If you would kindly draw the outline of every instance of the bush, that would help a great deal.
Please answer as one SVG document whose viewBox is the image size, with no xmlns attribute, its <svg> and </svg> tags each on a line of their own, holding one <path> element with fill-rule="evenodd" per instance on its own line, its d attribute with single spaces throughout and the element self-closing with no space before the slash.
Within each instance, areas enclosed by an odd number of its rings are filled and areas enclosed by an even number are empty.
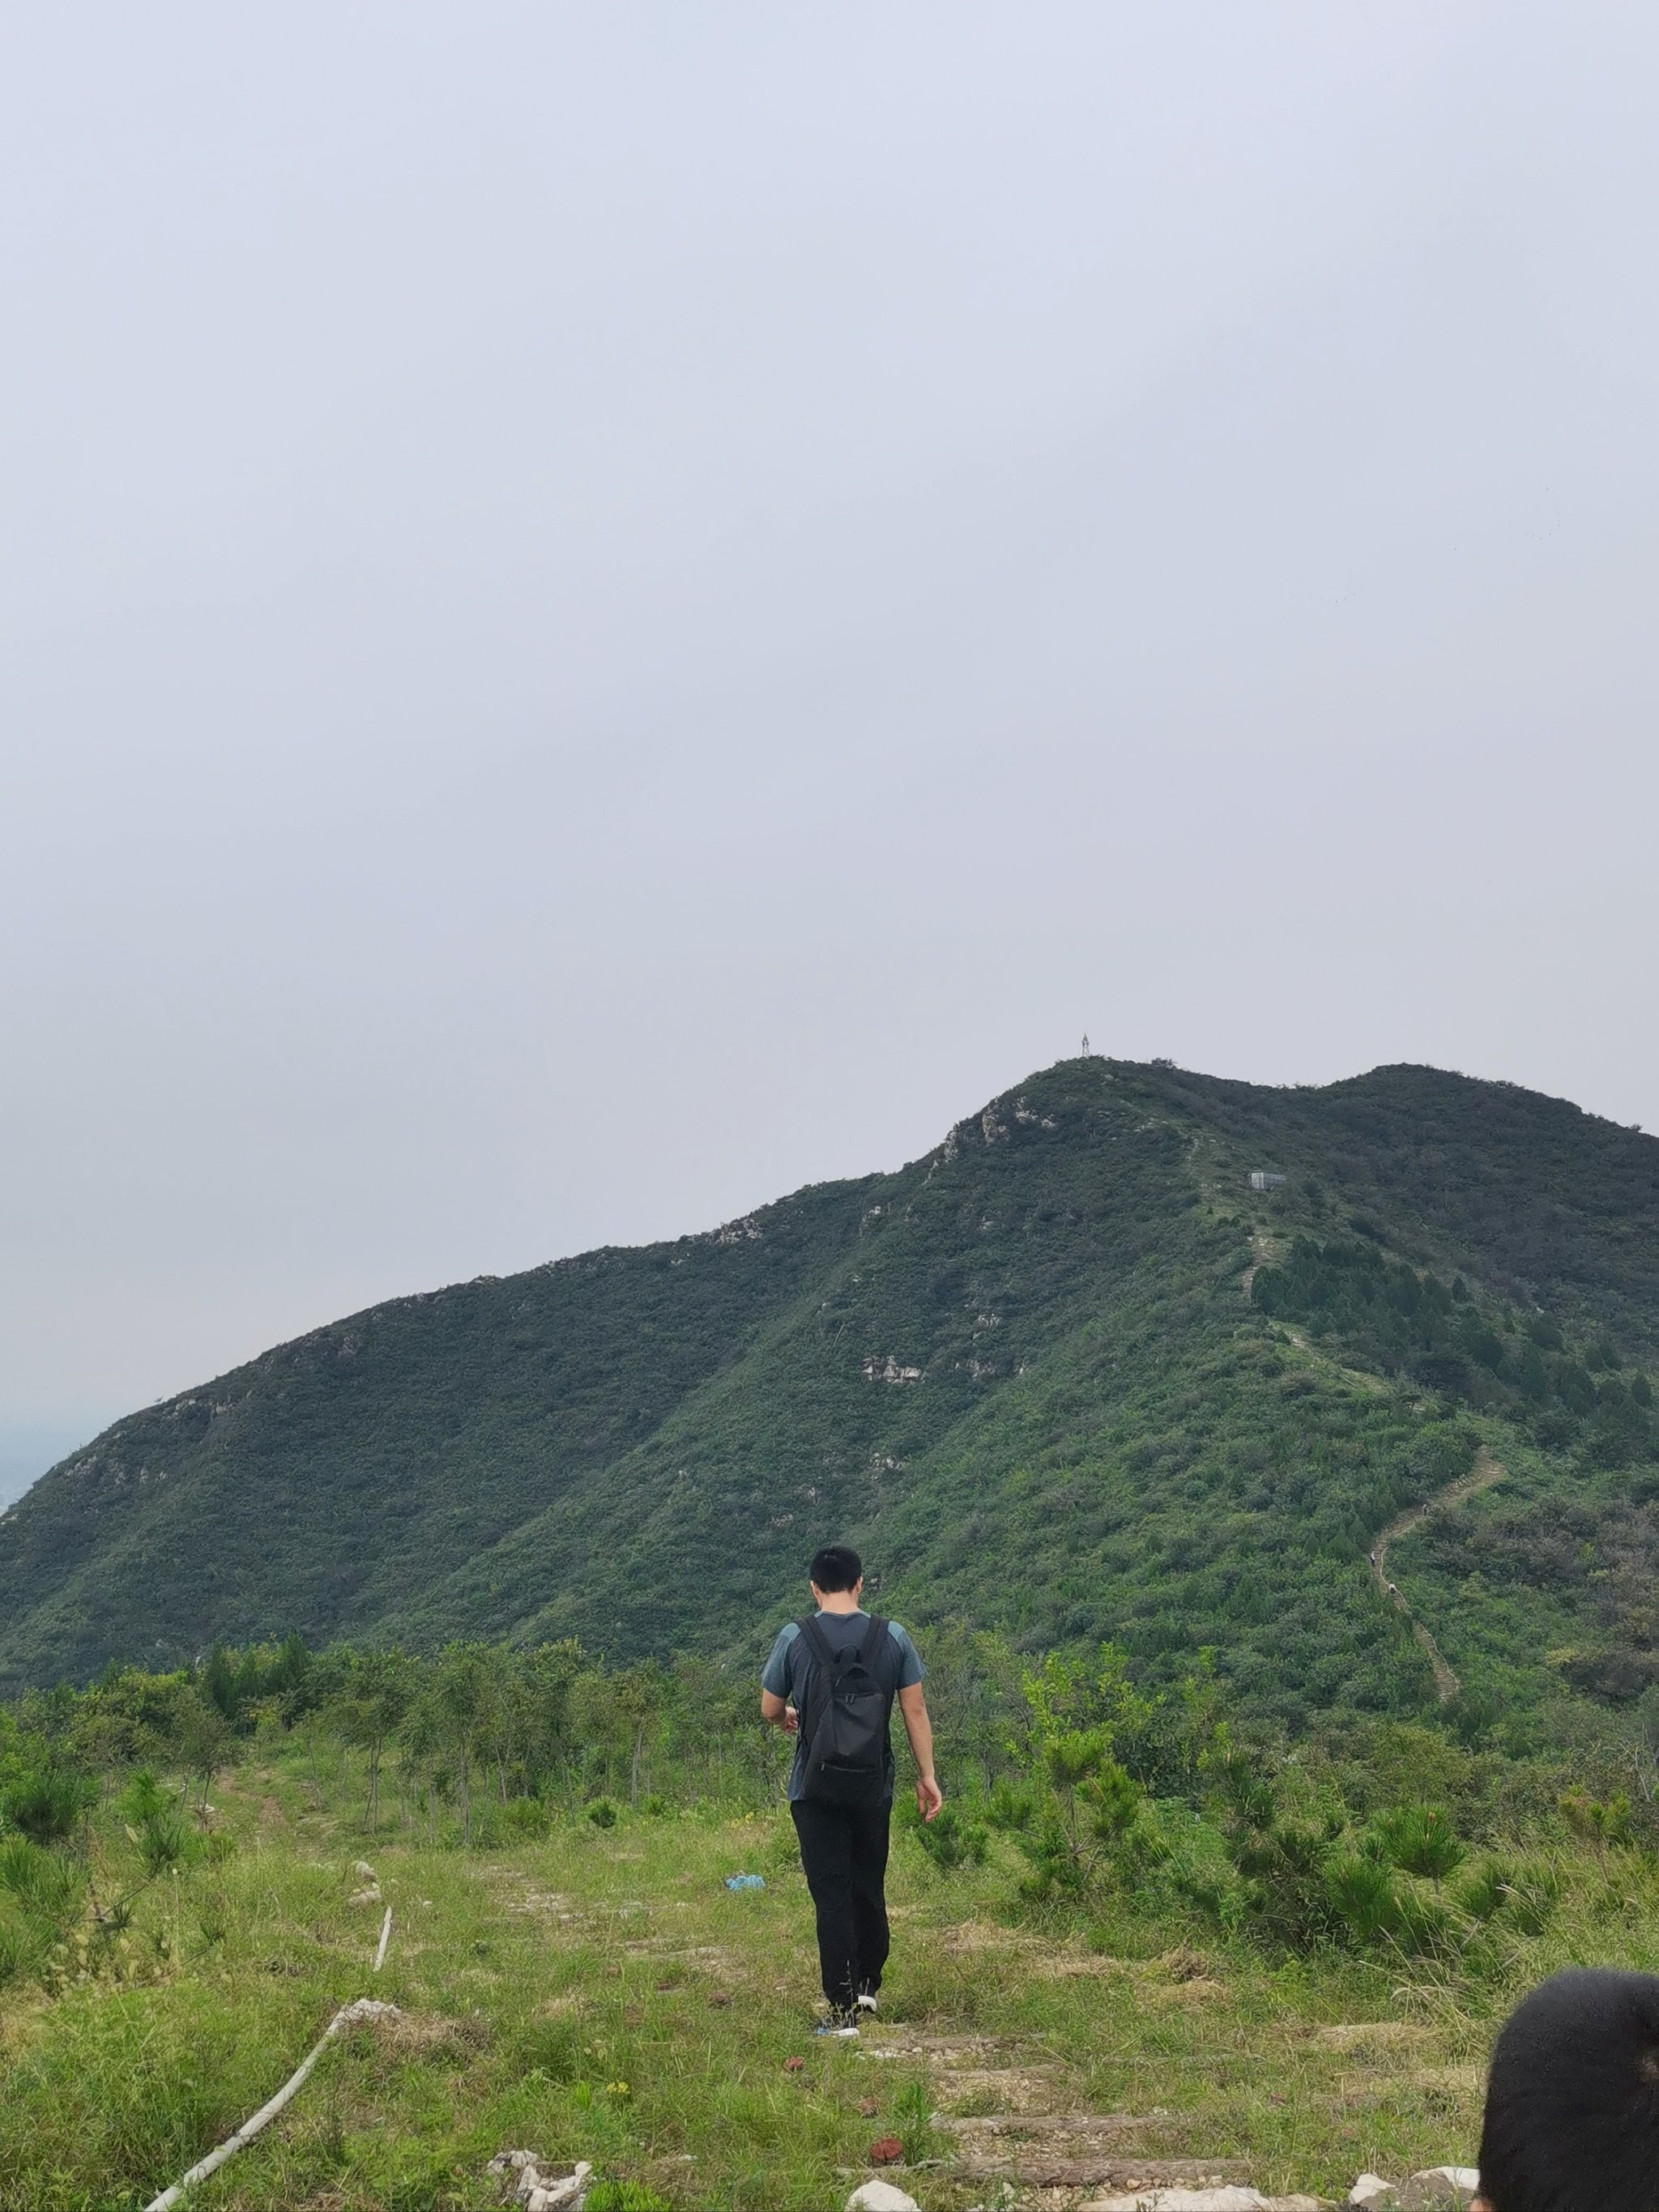
<svg viewBox="0 0 1659 2212">
<path fill-rule="evenodd" d="M 1038 1803 L 1036 1792 L 1029 1786 L 1003 1776 L 996 1781 L 987 1802 L 986 1817 L 990 1826 L 1006 1832 L 1018 1832 L 1030 1828 L 1036 1816 Z"/>
<path fill-rule="evenodd" d="M 983 1864 L 988 1850 L 988 1838 L 984 1825 L 968 1817 L 956 1805 L 947 1803 L 930 1824 L 914 1815 L 909 1824 L 916 1839 L 938 1871 L 946 1875 L 965 1865 L 978 1866 Z"/>
<path fill-rule="evenodd" d="M 1500 1858 L 1486 1858 L 1470 1867 L 1453 1895 L 1457 1906 L 1474 1919 L 1484 1922 L 1491 1919 L 1502 1909 L 1510 1895 L 1514 1880 L 1514 1869 L 1509 1863 Z"/>
<path fill-rule="evenodd" d="M 1373 1857 L 1353 1853 L 1334 1860 L 1326 1872 L 1327 1890 L 1334 1917 L 1361 1943 L 1370 1943 L 1395 1929 L 1400 1922 L 1400 1902 L 1389 1868 Z"/>
<path fill-rule="evenodd" d="M 134 1771 L 117 1803 L 117 1808 L 128 1823 L 139 1825 L 169 1810 L 173 1803 L 172 1794 L 165 1790 L 153 1770 L 144 1766 Z"/>
<path fill-rule="evenodd" d="M 58 1919 L 68 1911 L 71 1900 L 80 1886 L 80 1879 L 72 1863 L 21 1835 L 0 1844 L 0 1887 L 14 1895 L 27 1912 L 47 1919 Z"/>
<path fill-rule="evenodd" d="M 142 1826 L 127 1832 L 137 1848 L 147 1875 L 153 1879 L 169 1869 L 190 1864 L 201 1856 L 202 1844 L 178 1811 L 169 1807 L 145 1820 Z"/>
<path fill-rule="evenodd" d="M 1408 1887 L 1399 1891 L 1397 1936 L 1406 1949 L 1418 1953 L 1443 1953 L 1452 1944 L 1453 1926 L 1450 1914 L 1440 1899 Z"/>
<path fill-rule="evenodd" d="M 608 1798 L 601 1797 L 595 1800 L 588 1806 L 586 1817 L 596 1826 L 605 1831 L 615 1826 L 618 1817 L 617 1807 Z"/>
<path fill-rule="evenodd" d="M 1407 1873 L 1437 1881 L 1455 1870 L 1466 1856 L 1444 1811 L 1437 1808 L 1417 1806 L 1397 1808 L 1381 1815 L 1374 1830 L 1381 1848 L 1391 1863 Z"/>
<path fill-rule="evenodd" d="M 1506 1917 L 1522 1935 L 1530 1936 L 1540 1935 L 1553 1912 L 1560 1895 L 1561 1881 L 1558 1869 L 1544 1860 L 1528 1860 L 1515 1867 L 1505 1900 Z"/>
<path fill-rule="evenodd" d="M 1018 1832 L 1017 1840 L 1033 1871 L 1021 1883 L 1022 1893 L 1034 1901 L 1043 1901 L 1058 1895 L 1078 1895 L 1088 1887 L 1089 1870 L 1057 1813 L 1051 1812 L 1043 1816 L 1033 1828 Z"/>
<path fill-rule="evenodd" d="M 80 1777 L 61 1771 L 40 1771 L 27 1774 L 9 1785 L 0 1797 L 0 1809 L 8 1823 L 34 1843 L 44 1844 L 67 1839 L 91 1801 L 90 1788 Z"/>
<path fill-rule="evenodd" d="M 1628 1796 L 1620 1792 L 1605 1802 L 1594 1799 L 1583 1789 L 1576 1787 L 1562 1794 L 1558 1806 L 1577 1833 L 1601 1848 L 1609 1844 L 1629 1844 L 1633 1837 L 1632 1810 Z"/>
<path fill-rule="evenodd" d="M 480 1808 L 477 1826 L 481 1841 L 489 1844 L 523 1840 L 539 1841 L 546 1838 L 551 1826 L 551 1816 L 546 1805 L 534 1797 L 514 1797 L 503 1803 L 494 1803 Z"/>
</svg>

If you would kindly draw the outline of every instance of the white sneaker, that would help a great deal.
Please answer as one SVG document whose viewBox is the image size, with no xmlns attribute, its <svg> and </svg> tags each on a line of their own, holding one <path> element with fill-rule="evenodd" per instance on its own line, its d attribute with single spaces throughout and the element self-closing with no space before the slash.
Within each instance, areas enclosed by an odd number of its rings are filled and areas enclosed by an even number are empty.
<svg viewBox="0 0 1659 2212">
<path fill-rule="evenodd" d="M 855 2000 L 855 2012 L 874 2017 L 878 2011 L 878 1996 L 873 1993 L 860 1992 Z"/>
</svg>

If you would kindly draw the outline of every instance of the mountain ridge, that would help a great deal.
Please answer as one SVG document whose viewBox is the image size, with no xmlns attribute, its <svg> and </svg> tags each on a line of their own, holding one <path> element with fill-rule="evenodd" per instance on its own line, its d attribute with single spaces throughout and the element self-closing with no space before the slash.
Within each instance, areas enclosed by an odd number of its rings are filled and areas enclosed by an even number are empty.
<svg viewBox="0 0 1659 2212">
<path fill-rule="evenodd" d="M 903 1169 L 804 1189 L 700 1236 L 599 1251 L 386 1302 L 305 1334 L 205 1385 L 118 1422 L 0 1516 L 0 1571 L 17 1599 L 0 1634 L 0 1682 L 87 1675 L 114 1657 L 168 1661 L 299 1627 L 309 1638 L 575 1634 L 619 1656 L 747 1649 L 795 1596 L 803 1558 L 828 1533 L 862 1542 L 890 1603 L 938 1629 L 994 1626 L 1030 1644 L 1114 1634 L 1152 1668 L 1207 1648 L 1243 1695 L 1294 1721 L 1321 1709 L 1414 1712 L 1435 1697 L 1421 1652 L 1368 1588 L 1367 1539 L 1486 1448 L 1514 1472 L 1495 1492 L 1458 1509 L 1455 1541 L 1416 1535 L 1400 1552 L 1419 1611 L 1476 1701 L 1529 1711 L 1583 1693 L 1525 1648 L 1547 1617 L 1550 1650 L 1613 1634 L 1586 1589 L 1524 1585 L 1479 1601 L 1487 1651 L 1471 1667 L 1450 1583 L 1468 1585 L 1468 1524 L 1559 1497 L 1641 1547 L 1654 1443 L 1640 1392 L 1659 1348 L 1659 1143 L 1521 1088 L 1401 1064 L 1325 1086 L 1270 1089 L 1150 1063 L 1064 1061 L 1001 1094 Z M 1287 1176 L 1282 1190 L 1251 1192 L 1255 1168 Z"/>
</svg>

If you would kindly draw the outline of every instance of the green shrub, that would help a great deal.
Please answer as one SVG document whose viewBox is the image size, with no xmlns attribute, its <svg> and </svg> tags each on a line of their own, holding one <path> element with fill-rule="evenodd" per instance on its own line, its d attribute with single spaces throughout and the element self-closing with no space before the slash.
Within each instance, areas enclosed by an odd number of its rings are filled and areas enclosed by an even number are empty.
<svg viewBox="0 0 1659 2212">
<path fill-rule="evenodd" d="M 965 1865 L 978 1866 L 986 1862 L 989 1839 L 983 1824 L 969 1818 L 957 1806 L 948 1802 L 930 1824 L 914 1814 L 908 1823 L 916 1840 L 939 1873 L 948 1874 Z"/>
<path fill-rule="evenodd" d="M 1016 1832 L 1029 1829 L 1036 1817 L 1038 1808 L 1037 1793 L 1028 1784 L 1005 1776 L 996 1780 L 987 1802 L 986 1817 L 990 1827 L 1006 1832 Z"/>
<path fill-rule="evenodd" d="M 1524 1936 L 1540 1936 L 1553 1913 L 1560 1897 L 1561 1878 L 1558 1869 L 1547 1860 L 1531 1859 L 1518 1863 L 1513 1869 L 1504 1900 L 1505 1918 Z"/>
<path fill-rule="evenodd" d="M 615 1826 L 618 1817 L 617 1807 L 606 1797 L 599 1797 L 588 1805 L 586 1817 L 594 1826 L 606 1831 Z"/>
<path fill-rule="evenodd" d="M 1406 1950 L 1419 1954 L 1443 1954 L 1451 1948 L 1454 1934 L 1452 1917 L 1439 1897 L 1407 1886 L 1398 1892 L 1396 1936 Z"/>
<path fill-rule="evenodd" d="M 1379 1816 L 1374 1831 L 1384 1853 L 1393 1864 L 1409 1874 L 1438 1881 L 1456 1869 L 1465 1856 L 1464 1848 L 1455 1835 L 1447 1814 L 1439 1807 L 1408 1806 L 1391 1809 Z"/>
<path fill-rule="evenodd" d="M 1053 1737 L 1044 1746 L 1044 1759 L 1049 1778 L 1058 1790 L 1073 1790 L 1100 1766 L 1109 1751 L 1110 1737 L 1107 1731 L 1099 1728 L 1085 1730 L 1067 1730 Z"/>
<path fill-rule="evenodd" d="M 31 1840 L 42 1844 L 64 1840 L 70 1835 L 94 1795 L 82 1778 L 65 1772 L 47 1771 L 28 1773 L 9 1784 L 0 1796 L 0 1810 L 8 1823 Z"/>
<path fill-rule="evenodd" d="M 546 1804 L 535 1797 L 520 1796 L 492 1806 L 480 1826 L 486 1841 L 544 1840 L 551 1828 L 551 1815 Z"/>
<path fill-rule="evenodd" d="M 1488 1921 L 1504 1908 L 1512 1894 L 1516 1872 L 1512 1863 L 1499 1857 L 1487 1857 L 1470 1865 L 1453 1893 L 1457 1906 L 1477 1921 Z"/>
<path fill-rule="evenodd" d="M 1057 1812 L 1053 1810 L 1041 1818 L 1033 1828 L 1018 1832 L 1016 1839 L 1032 1869 L 1021 1883 L 1022 1893 L 1034 1901 L 1042 1901 L 1059 1895 L 1076 1896 L 1088 1887 L 1089 1869 Z"/>
<path fill-rule="evenodd" d="M 167 1812 L 173 1805 L 173 1794 L 165 1789 L 153 1770 L 144 1766 L 133 1772 L 117 1802 L 117 1808 L 125 1821 L 136 1826 Z"/>
<path fill-rule="evenodd" d="M 137 1849 L 147 1875 L 152 1879 L 168 1870 L 194 1863 L 203 1855 L 203 1843 L 178 1811 L 169 1808 L 146 1819 L 139 1828 L 127 1831 Z"/>
<path fill-rule="evenodd" d="M 1146 1801 L 1144 1791 L 1121 1765 L 1107 1759 L 1084 1784 L 1080 1792 L 1089 1807 L 1090 1824 L 1097 1838 L 1113 1845 L 1124 1844 L 1140 1824 Z"/>
<path fill-rule="evenodd" d="M 1632 1809 L 1628 1796 L 1620 1792 L 1606 1801 L 1596 1801 L 1581 1788 L 1574 1788 L 1560 1795 L 1559 1807 L 1576 1832 L 1600 1848 L 1610 1844 L 1629 1844 L 1633 1833 Z"/>
<path fill-rule="evenodd" d="M 1327 1891 L 1335 1918 L 1361 1943 L 1370 1943 L 1395 1929 L 1400 1921 L 1400 1902 L 1389 1868 L 1375 1858 L 1356 1853 L 1336 1858 L 1326 1870 Z"/>
<path fill-rule="evenodd" d="M 27 1913 L 54 1921 L 64 1916 L 81 1886 L 81 1877 L 70 1862 L 20 1835 L 0 1844 L 0 1886 L 15 1896 Z"/>
</svg>

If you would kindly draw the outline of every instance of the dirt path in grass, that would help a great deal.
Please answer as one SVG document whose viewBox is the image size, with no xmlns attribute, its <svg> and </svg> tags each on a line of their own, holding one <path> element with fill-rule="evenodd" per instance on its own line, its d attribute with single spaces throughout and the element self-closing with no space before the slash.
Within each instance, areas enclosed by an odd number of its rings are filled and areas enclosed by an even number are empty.
<svg viewBox="0 0 1659 2212">
<path fill-rule="evenodd" d="M 1431 1662 L 1440 1704 L 1448 1705 L 1460 1694 L 1460 1680 L 1442 1654 L 1427 1628 L 1416 1619 L 1407 1601 L 1387 1576 L 1387 1553 L 1391 1542 L 1412 1533 L 1432 1517 L 1498 1482 L 1506 1470 L 1484 1444 L 1478 1451 L 1473 1469 L 1431 1498 L 1396 1517 L 1380 1534 L 1370 1555 L 1370 1568 L 1382 1592 L 1409 1621 L 1413 1634 Z"/>
<path fill-rule="evenodd" d="M 1074 2070 L 1044 2045 L 1025 2045 L 1010 2039 L 971 2034 L 925 2033 L 896 2024 L 865 2033 L 857 2055 L 862 2063 L 923 2064 L 941 2106 L 933 2123 L 951 2148 L 949 2163 L 957 2176 L 975 2184 L 1009 2185 L 1024 2192 L 1211 2188 L 1249 2181 L 1249 2162 L 1235 2158 L 1179 2155 L 1190 2121 L 1178 2113 L 1100 2113 L 1078 2109 Z"/>
</svg>

